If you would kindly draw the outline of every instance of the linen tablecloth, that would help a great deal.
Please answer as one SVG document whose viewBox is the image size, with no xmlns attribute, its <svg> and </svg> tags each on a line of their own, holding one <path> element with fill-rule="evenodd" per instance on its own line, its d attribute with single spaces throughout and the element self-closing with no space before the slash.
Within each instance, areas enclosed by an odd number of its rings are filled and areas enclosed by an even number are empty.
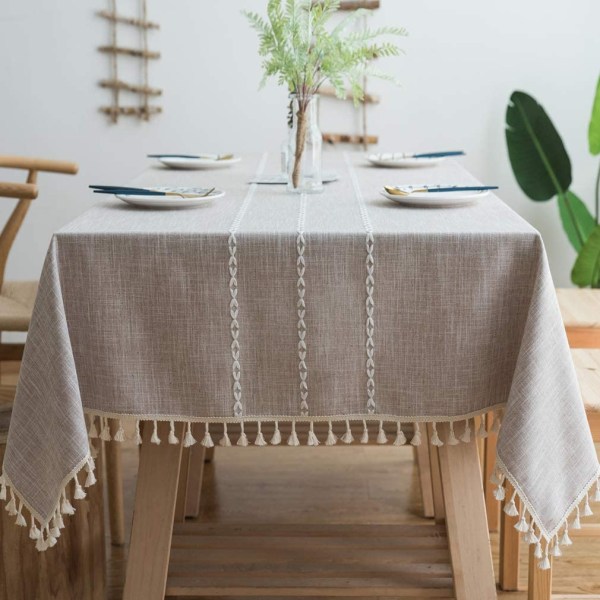
<svg viewBox="0 0 600 600">
<path fill-rule="evenodd" d="M 107 417 L 187 422 L 185 445 L 195 443 L 189 423 L 205 423 L 202 444 L 266 444 L 260 425 L 276 423 L 272 443 L 325 444 L 359 442 L 368 422 L 378 423 L 378 442 L 418 444 L 424 436 L 418 423 L 451 421 L 450 439 L 440 439 L 434 426 L 433 444 L 464 443 L 475 437 L 472 417 L 494 409 L 503 416 L 498 445 L 497 498 L 503 498 L 505 477 L 512 483 L 524 506 L 518 526 L 534 542 L 546 541 L 544 560 L 568 541 L 567 516 L 589 511 L 588 492 L 600 473 L 568 348 L 542 241 L 538 233 L 494 195 L 470 207 L 432 210 L 401 207 L 378 194 L 384 184 L 414 183 L 473 184 L 474 178 L 452 161 L 431 169 L 395 171 L 373 168 L 358 154 L 328 153 L 324 164 L 340 176 L 319 195 L 289 195 L 284 187 L 250 184 L 252 178 L 277 172 L 278 156 L 247 157 L 234 169 L 176 172 L 154 167 L 135 180 L 136 185 L 214 185 L 227 191 L 226 196 L 197 209 L 165 211 L 136 209 L 113 199 L 102 201 L 54 235 L 44 267 L 25 352 L 4 462 L 2 488 L 10 511 L 23 524 L 23 506 L 31 512 L 32 536 L 41 550 L 52 544 L 72 506 L 65 485 L 75 478 L 75 498 L 84 496 L 79 469 L 87 468 L 86 485 L 94 480 L 88 435 L 110 439 Z M 243 427 L 237 442 L 227 435 L 227 423 L 259 423 L 256 439 L 248 439 Z M 315 421 L 330 422 L 328 439 L 318 439 L 312 426 Z M 282 441 L 278 423 L 293 422 L 292 435 Z M 345 431 L 338 441 L 330 425 L 342 423 Z M 414 422 L 412 437 L 401 426 Z M 173 435 L 159 443 L 180 443 Z M 505 510 L 517 511 L 510 498 Z"/>
</svg>

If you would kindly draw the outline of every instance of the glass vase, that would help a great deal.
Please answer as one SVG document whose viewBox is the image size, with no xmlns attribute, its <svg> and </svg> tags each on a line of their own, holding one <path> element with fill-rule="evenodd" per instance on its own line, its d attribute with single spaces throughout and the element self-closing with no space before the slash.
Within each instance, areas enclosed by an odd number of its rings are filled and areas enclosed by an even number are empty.
<svg viewBox="0 0 600 600">
<path fill-rule="evenodd" d="M 304 96 L 294 94 L 291 97 L 293 109 L 293 122 L 289 134 L 288 169 L 288 191 L 294 193 L 318 193 L 323 191 L 322 174 L 322 136 L 318 124 L 318 95 Z"/>
</svg>

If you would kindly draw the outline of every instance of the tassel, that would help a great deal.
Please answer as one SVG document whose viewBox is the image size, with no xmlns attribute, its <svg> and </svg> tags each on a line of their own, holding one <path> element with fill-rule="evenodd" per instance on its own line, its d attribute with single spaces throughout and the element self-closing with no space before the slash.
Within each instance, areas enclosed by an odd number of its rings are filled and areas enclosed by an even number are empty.
<svg viewBox="0 0 600 600">
<path fill-rule="evenodd" d="M 270 441 L 271 445 L 280 445 L 282 441 L 281 433 L 280 432 L 278 425 L 278 421 L 275 421 L 275 429 L 272 437 Z"/>
<path fill-rule="evenodd" d="M 546 548 L 544 553 L 543 558 L 538 564 L 538 567 L 542 570 L 549 570 L 551 567 L 551 565 L 548 554 L 548 543 L 546 543 Z"/>
<path fill-rule="evenodd" d="M 505 504 L 504 509 L 505 514 L 512 517 L 518 516 L 518 509 L 517 511 L 515 500 L 517 491 L 515 490 L 512 495 L 511 498 L 508 503 Z"/>
<path fill-rule="evenodd" d="M 332 423 L 333 422 L 329 421 L 328 435 L 326 440 L 325 443 L 326 446 L 331 446 L 336 445 L 337 441 L 337 437 L 334 433 L 332 429 Z"/>
<path fill-rule="evenodd" d="M 346 431 L 343 435 L 341 439 L 343 443 L 348 444 L 349 444 L 353 443 L 354 439 L 353 435 L 352 434 L 349 422 L 349 420 L 346 420 Z"/>
<path fill-rule="evenodd" d="M 460 439 L 462 442 L 466 443 L 470 443 L 471 439 L 471 431 L 470 420 L 466 418 L 465 423 L 465 428 L 463 434 Z"/>
<path fill-rule="evenodd" d="M 593 513 L 590 506 L 589 501 L 589 495 L 586 495 L 585 502 L 583 510 L 583 516 L 585 517 L 589 516 L 593 516 Z"/>
<path fill-rule="evenodd" d="M 56 511 L 51 522 L 51 527 L 50 532 L 53 537 L 58 538 L 59 538 L 61 534 L 56 515 Z"/>
<path fill-rule="evenodd" d="M 222 447 L 231 447 L 232 444 L 228 435 L 227 422 L 223 422 L 223 437 L 220 439 L 219 444 Z"/>
<path fill-rule="evenodd" d="M 26 521 L 22 513 L 23 504 L 22 501 L 19 503 L 19 507 L 17 513 L 16 524 L 17 526 L 26 527 L 27 525 Z"/>
<path fill-rule="evenodd" d="M 525 511 L 524 507 L 522 507 L 520 520 L 514 525 L 514 528 L 518 531 L 523 533 L 527 533 L 529 530 L 529 526 L 526 521 L 525 516 Z"/>
<path fill-rule="evenodd" d="M 443 442 L 440 439 L 437 430 L 437 424 L 434 422 L 432 423 L 433 433 L 431 437 L 431 444 L 438 447 L 443 446 Z"/>
<path fill-rule="evenodd" d="M 363 418 L 362 424 L 363 422 L 363 432 L 360 441 L 361 444 L 368 444 L 369 440 L 369 435 L 366 422 Z"/>
<path fill-rule="evenodd" d="M 158 436 L 157 426 L 157 422 L 155 419 L 153 422 L 153 433 L 151 437 L 151 443 L 156 445 L 160 445 L 161 441 Z"/>
<path fill-rule="evenodd" d="M 46 533 L 47 547 L 52 547 L 56 545 L 57 541 L 56 539 L 51 533 L 47 524 L 45 528 Z"/>
<path fill-rule="evenodd" d="M 205 424 L 205 433 L 203 438 L 201 441 L 201 445 L 206 448 L 210 448 L 214 447 L 214 443 L 210 434 L 209 429 L 209 424 L 207 421 Z"/>
<path fill-rule="evenodd" d="M 179 444 L 179 440 L 176 435 L 175 430 L 175 425 L 173 420 L 171 420 L 170 423 L 170 430 L 168 436 L 168 443 L 172 445 L 175 445 Z"/>
<path fill-rule="evenodd" d="M 414 422 L 414 432 L 411 441 L 411 445 L 413 446 L 417 446 L 421 445 L 421 435 L 420 426 L 418 422 Z"/>
<path fill-rule="evenodd" d="M 320 443 L 314 432 L 314 423 L 311 421 L 310 423 L 308 435 L 307 445 L 315 447 L 319 445 Z"/>
<path fill-rule="evenodd" d="M 541 544 L 539 540 L 536 544 L 536 547 L 534 553 L 534 557 L 538 559 L 542 559 L 543 558 L 543 554 Z"/>
<path fill-rule="evenodd" d="M 480 424 L 477 433 L 477 437 L 481 439 L 484 439 L 488 437 L 488 433 L 485 426 L 485 415 L 480 416 Z"/>
<path fill-rule="evenodd" d="M 197 443 L 197 441 L 193 436 L 191 432 L 191 422 L 187 422 L 187 429 L 184 438 L 183 447 L 188 448 L 192 446 Z"/>
<path fill-rule="evenodd" d="M 491 430 L 494 433 L 498 433 L 500 429 L 501 423 L 500 413 L 499 411 L 495 413 L 494 418 L 494 419 Z"/>
<path fill-rule="evenodd" d="M 103 417 L 101 417 L 102 431 L 101 429 L 100 438 L 101 440 L 107 442 L 111 441 L 110 429 L 109 428 L 108 419 Z"/>
<path fill-rule="evenodd" d="M 561 545 L 566 546 L 571 546 L 573 543 L 568 534 L 568 522 L 565 522 L 565 526 L 563 534 L 561 540 Z"/>
<path fill-rule="evenodd" d="M 299 446 L 300 444 L 296 431 L 295 425 L 295 421 L 292 421 L 292 430 L 289 437 L 286 443 L 290 446 Z"/>
<path fill-rule="evenodd" d="M 259 420 L 257 423 L 257 427 L 258 429 L 256 438 L 254 444 L 261 447 L 266 446 L 268 445 L 265 439 L 261 429 L 261 423 Z"/>
<path fill-rule="evenodd" d="M 116 433 L 115 434 L 113 439 L 118 442 L 124 442 L 125 440 L 125 432 L 121 420 L 119 420 L 119 427 Z"/>
<path fill-rule="evenodd" d="M 596 488 L 594 497 L 594 501 L 596 502 L 600 502 L 600 480 L 598 480 L 596 484 Z"/>
<path fill-rule="evenodd" d="M 48 547 L 48 545 L 44 538 L 44 532 L 43 528 L 40 532 L 39 536 L 37 539 L 35 546 L 39 553 L 40 552 L 45 551 Z"/>
<path fill-rule="evenodd" d="M 383 421 L 379 420 L 379 429 L 377 439 L 377 444 L 386 444 L 388 441 L 386 434 L 383 428 Z"/>
<path fill-rule="evenodd" d="M 0 500 L 1 500 L 5 501 L 7 496 L 7 489 L 5 479 L 3 475 L 0 482 Z"/>
<path fill-rule="evenodd" d="M 551 552 L 552 556 L 557 558 L 562 556 L 563 554 L 560 548 L 559 543 L 558 536 L 556 536 Z"/>
<path fill-rule="evenodd" d="M 449 426 L 449 434 L 447 442 L 448 445 L 458 445 L 459 441 L 456 437 L 454 430 L 454 423 L 450 421 Z"/>
<path fill-rule="evenodd" d="M 579 506 L 577 506 L 576 509 L 576 515 L 572 522 L 571 523 L 571 528 L 576 530 L 581 529 L 580 518 L 580 513 Z"/>
<path fill-rule="evenodd" d="M 75 491 L 73 496 L 75 500 L 81 500 L 85 498 L 86 497 L 86 493 L 85 492 L 81 486 L 78 480 L 77 475 L 75 475 L 73 479 L 74 479 L 75 485 Z"/>
<path fill-rule="evenodd" d="M 31 526 L 29 532 L 29 538 L 33 540 L 35 540 L 39 539 L 40 535 L 40 531 L 35 522 L 35 520 L 33 516 L 31 516 Z"/>
<path fill-rule="evenodd" d="M 246 434 L 244 428 L 245 425 L 243 421 L 240 421 L 240 430 L 241 428 L 240 436 L 237 441 L 237 445 L 243 447 L 247 447 L 249 444 L 249 442 Z"/>
<path fill-rule="evenodd" d="M 402 446 L 406 444 L 407 442 L 406 438 L 402 430 L 401 422 L 399 420 L 397 423 L 397 427 L 396 438 L 393 444 L 395 446 Z"/>
<path fill-rule="evenodd" d="M 88 432 L 88 438 L 93 439 L 99 438 L 97 429 L 95 423 L 95 416 L 91 414 L 90 421 L 90 426 Z"/>
<path fill-rule="evenodd" d="M 142 443 L 142 439 L 140 431 L 140 421 L 136 420 L 135 430 L 134 441 L 137 445 L 141 445 Z"/>
<path fill-rule="evenodd" d="M 496 488 L 493 493 L 496 500 L 501 501 L 505 499 L 506 494 L 505 489 L 502 484 L 501 484 L 496 487 Z"/>
<path fill-rule="evenodd" d="M 529 537 L 529 544 L 536 544 L 540 542 L 541 540 L 541 531 L 539 536 L 536 536 L 535 531 L 534 523 L 532 518 L 530 524 Z"/>
<path fill-rule="evenodd" d="M 96 483 L 96 478 L 93 469 L 93 464 L 92 459 L 89 459 L 87 464 L 86 465 L 87 475 L 84 487 L 88 488 Z"/>
<path fill-rule="evenodd" d="M 75 514 L 75 510 L 66 495 L 66 491 L 63 491 L 63 497 L 61 505 L 61 513 L 67 515 L 71 515 Z"/>
<path fill-rule="evenodd" d="M 501 485 L 504 480 L 504 476 L 497 468 L 493 473 L 489 480 L 492 484 L 497 485 Z"/>
<path fill-rule="evenodd" d="M 11 488 L 10 492 L 11 498 L 10 500 L 5 507 L 5 510 L 8 512 L 9 516 L 15 516 L 17 515 L 17 511 L 14 493 Z"/>
</svg>

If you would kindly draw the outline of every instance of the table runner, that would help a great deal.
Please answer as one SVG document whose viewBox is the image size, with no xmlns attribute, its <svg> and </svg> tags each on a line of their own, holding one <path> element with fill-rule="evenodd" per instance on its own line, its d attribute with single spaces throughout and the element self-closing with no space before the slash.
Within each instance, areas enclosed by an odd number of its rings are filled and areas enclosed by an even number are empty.
<svg viewBox="0 0 600 600">
<path fill-rule="evenodd" d="M 139 420 L 155 421 L 154 443 L 177 443 L 173 423 L 186 422 L 184 445 L 249 444 L 328 445 L 368 441 L 368 423 L 375 423 L 378 443 L 421 444 L 423 422 L 433 422 L 433 445 L 467 443 L 475 437 L 473 417 L 495 409 L 499 428 L 496 498 L 503 500 L 505 480 L 516 488 L 504 510 L 515 515 L 515 496 L 521 497 L 523 509 L 517 527 L 535 545 L 543 568 L 568 540 L 568 517 L 589 513 L 589 491 L 600 475 L 541 239 L 536 231 L 493 195 L 473 206 L 441 210 L 404 208 L 378 195 L 383 184 L 436 183 L 472 184 L 476 180 L 453 161 L 431 169 L 395 171 L 370 167 L 361 155 L 327 152 L 324 163 L 341 177 L 318 195 L 289 195 L 283 187 L 248 184 L 253 177 L 277 172 L 277 156 L 250 156 L 234 169 L 200 172 L 150 169 L 133 181 L 140 185 L 210 185 L 225 189 L 228 195 L 196 210 L 144 211 L 113 200 L 102 201 L 54 235 L 45 262 L 21 371 L 3 468 L 0 496 L 8 499 L 7 509 L 24 525 L 23 507 L 30 511 L 31 535 L 40 551 L 54 543 L 65 515 L 74 510 L 66 485 L 74 479 L 76 500 L 95 479 L 89 437 L 110 440 L 107 418 L 134 418 L 139 443 Z M 156 421 L 171 421 L 169 440 L 157 439 Z M 436 422 L 451 422 L 449 439 L 439 439 Z M 327 438 L 317 438 L 314 422 L 329 423 Z M 190 425 L 204 423 L 203 438 L 195 440 Z M 284 440 L 278 426 L 291 422 L 291 434 Z M 268 423 L 274 433 L 268 441 L 260 428 Z M 257 430 L 251 440 L 243 427 L 249 423 Z M 230 435 L 232 423 L 241 428 L 236 440 Z M 125 439 L 122 426 L 113 439 Z M 488 435 L 483 425 L 476 435 Z M 79 470 L 86 468 L 85 485 Z"/>
</svg>

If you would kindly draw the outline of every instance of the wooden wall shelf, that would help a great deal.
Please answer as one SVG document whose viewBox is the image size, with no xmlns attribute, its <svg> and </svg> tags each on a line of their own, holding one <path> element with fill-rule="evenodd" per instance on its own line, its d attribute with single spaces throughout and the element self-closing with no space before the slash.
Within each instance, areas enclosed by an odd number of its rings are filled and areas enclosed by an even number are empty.
<svg viewBox="0 0 600 600">
<path fill-rule="evenodd" d="M 322 135 L 323 141 L 329 144 L 345 143 L 363 145 L 373 145 L 378 143 L 378 136 L 372 135 L 347 134 L 335 133 L 323 133 Z"/>
<path fill-rule="evenodd" d="M 160 52 L 145 50 L 116 46 L 102 46 L 98 47 L 98 51 L 103 53 L 114 54 L 126 55 L 136 57 L 151 59 L 160 59 Z"/>
<path fill-rule="evenodd" d="M 103 80 L 99 82 L 99 86 L 103 88 L 127 91 L 135 93 L 145 94 L 149 96 L 158 96 L 162 95 L 162 90 L 158 88 L 154 88 L 141 85 L 136 85 L 118 80 Z"/>
<path fill-rule="evenodd" d="M 339 10 L 348 11 L 363 9 L 374 10 L 380 8 L 380 0 L 343 0 L 340 4 Z"/>
<path fill-rule="evenodd" d="M 95 14 L 98 16 L 113 22 L 125 24 L 146 29 L 159 29 L 160 25 L 154 22 L 146 20 L 127 17 L 118 15 L 114 13 L 107 11 L 99 11 Z"/>
<path fill-rule="evenodd" d="M 142 106 L 138 107 L 132 106 L 113 106 L 109 107 L 102 107 L 98 110 L 103 113 L 114 117 L 119 115 L 132 116 L 138 116 L 142 117 L 162 113 L 162 107 L 154 106 L 150 106 L 146 107 Z"/>
<path fill-rule="evenodd" d="M 346 98 L 338 98 L 333 87 L 327 86 L 322 86 L 319 91 L 319 94 L 323 95 L 323 96 L 335 98 L 341 100 L 349 100 L 353 101 L 354 97 L 351 92 L 347 92 Z M 380 96 L 375 94 L 365 93 L 362 102 L 369 104 L 378 104 L 381 100 Z"/>
</svg>

